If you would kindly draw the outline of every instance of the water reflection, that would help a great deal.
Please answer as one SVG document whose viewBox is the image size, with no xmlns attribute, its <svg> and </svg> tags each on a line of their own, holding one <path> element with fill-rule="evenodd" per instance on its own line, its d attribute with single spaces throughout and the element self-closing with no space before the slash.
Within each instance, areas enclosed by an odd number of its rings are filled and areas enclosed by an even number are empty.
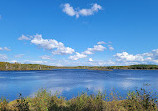
<svg viewBox="0 0 158 111">
<path fill-rule="evenodd" d="M 103 71 L 93 71 L 89 70 L 67 69 L 57 69 L 59 70 L 43 71 L 8 71 L 10 72 L 5 71 L 1 71 L 0 74 L 0 96 L 4 96 L 12 100 L 16 98 L 18 93 L 22 93 L 24 96 L 28 96 L 33 95 L 34 92 L 41 88 L 45 88 L 53 93 L 60 92 L 61 95 L 66 97 L 69 99 L 75 96 L 76 96 L 83 91 L 87 91 L 88 88 L 88 94 L 94 93 L 98 93 L 96 92 L 100 91 L 102 92 L 106 90 L 108 94 L 110 91 L 114 89 L 118 91 L 122 94 L 124 94 L 129 90 L 133 90 L 136 88 L 144 87 L 143 84 L 146 83 L 151 84 L 150 88 L 156 90 L 154 91 L 158 91 L 157 82 L 158 74 L 157 76 L 158 71 L 156 70 L 125 70 Z"/>
</svg>

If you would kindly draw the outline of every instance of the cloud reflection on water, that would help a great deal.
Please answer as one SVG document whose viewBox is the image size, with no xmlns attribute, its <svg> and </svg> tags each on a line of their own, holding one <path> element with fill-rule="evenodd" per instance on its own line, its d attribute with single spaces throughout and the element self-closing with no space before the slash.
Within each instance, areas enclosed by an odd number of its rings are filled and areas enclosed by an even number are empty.
<svg viewBox="0 0 158 111">
<path fill-rule="evenodd" d="M 64 96 L 68 98 L 72 98 L 72 97 L 77 95 L 83 91 L 89 91 L 89 93 L 96 93 L 99 91 L 103 92 L 105 91 L 109 92 L 115 89 L 121 93 L 125 93 L 126 91 L 131 90 L 138 87 L 142 87 L 144 83 L 148 83 L 153 85 L 151 86 L 157 90 L 158 90 L 157 85 L 157 80 L 158 74 L 157 76 L 157 71 L 128 71 L 124 70 L 104 71 L 100 71 L 80 70 L 74 70 L 68 69 L 70 70 L 65 70 L 45 71 L 33 71 L 30 74 L 31 70 L 29 73 L 23 73 L 25 72 L 20 73 L 20 71 L 17 73 L 13 71 L 14 72 L 4 72 L 6 73 L 0 72 L 0 91 L 1 89 L 0 95 L 7 96 L 12 92 L 12 95 L 9 96 L 11 100 L 15 99 L 16 98 L 18 93 L 22 93 L 24 96 L 33 95 L 34 92 L 38 91 L 38 89 L 43 88 L 48 90 L 52 92 L 52 94 L 56 93 L 57 92 Z"/>
</svg>

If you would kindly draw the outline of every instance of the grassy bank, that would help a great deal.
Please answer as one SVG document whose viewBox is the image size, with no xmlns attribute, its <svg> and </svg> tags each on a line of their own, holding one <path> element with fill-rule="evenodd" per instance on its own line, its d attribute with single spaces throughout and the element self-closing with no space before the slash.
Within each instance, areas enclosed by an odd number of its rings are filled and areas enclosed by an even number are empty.
<svg viewBox="0 0 158 111">
<path fill-rule="evenodd" d="M 64 97 L 60 97 L 57 95 L 56 94 L 52 95 L 51 92 L 47 92 L 46 90 L 42 89 L 41 89 L 32 97 L 28 97 L 24 98 L 20 95 L 18 99 L 10 102 L 4 98 L 1 98 L 0 103 L 0 111 L 154 111 L 158 110 L 157 103 L 156 99 L 154 97 L 151 92 L 148 92 L 143 89 L 137 90 L 133 92 L 128 93 L 128 95 L 125 100 L 116 93 L 112 92 L 107 98 L 106 94 L 100 92 L 99 91 L 97 95 L 87 95 L 87 93 L 83 93 L 80 95 L 70 100 L 66 100 Z"/>
</svg>

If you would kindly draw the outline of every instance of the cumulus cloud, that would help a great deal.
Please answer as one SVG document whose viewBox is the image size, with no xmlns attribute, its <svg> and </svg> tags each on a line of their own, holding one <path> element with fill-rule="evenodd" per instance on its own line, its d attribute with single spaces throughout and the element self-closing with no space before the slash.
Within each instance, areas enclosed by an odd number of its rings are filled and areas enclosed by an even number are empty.
<svg viewBox="0 0 158 111">
<path fill-rule="evenodd" d="M 115 56 L 117 61 L 122 62 L 125 64 L 158 64 L 158 49 L 154 49 L 156 50 L 152 50 L 151 52 L 144 53 L 142 54 L 135 54 L 137 55 L 130 54 L 126 52 L 118 53 L 115 55 L 113 56 Z"/>
<path fill-rule="evenodd" d="M 91 58 L 90 57 L 88 61 L 90 62 L 93 62 L 93 59 Z"/>
<path fill-rule="evenodd" d="M 42 57 L 41 55 L 41 59 L 51 59 L 51 57 L 47 55 L 43 55 Z"/>
<path fill-rule="evenodd" d="M 53 51 L 52 53 L 55 55 L 59 55 L 72 54 L 74 51 L 75 50 L 69 47 L 58 47 L 57 50 Z"/>
<path fill-rule="evenodd" d="M 83 52 L 83 54 L 87 54 L 88 55 L 95 54 L 91 51 L 87 50 Z"/>
<path fill-rule="evenodd" d="M 25 55 L 23 54 L 18 54 L 13 57 L 17 58 L 21 58 Z"/>
<path fill-rule="evenodd" d="M 114 56 L 116 57 L 118 61 L 144 61 L 143 57 L 140 55 L 139 54 L 137 55 L 128 54 L 127 52 L 121 52 L 123 53 L 118 53 Z"/>
<path fill-rule="evenodd" d="M 74 51 L 75 50 L 69 47 L 65 47 L 63 43 L 61 42 L 59 42 L 53 39 L 44 39 L 43 40 L 42 35 L 36 34 L 32 40 L 31 39 L 31 43 L 32 43 L 41 47 L 45 49 L 52 50 L 52 49 L 56 49 L 56 50 L 51 52 L 54 54 L 59 54 L 57 55 L 68 54 L 72 54 Z"/>
<path fill-rule="evenodd" d="M 94 66 L 112 66 L 116 64 L 116 62 L 111 60 L 99 60 L 97 61 L 93 61 L 89 62 L 89 65 Z"/>
<path fill-rule="evenodd" d="M 31 42 L 31 43 L 41 47 L 48 50 L 53 51 L 51 52 L 55 55 L 57 54 L 60 55 L 67 54 L 71 54 L 76 51 L 73 50 L 75 49 L 73 49 L 69 47 L 65 47 L 63 43 L 61 42 L 56 41 L 58 40 L 50 39 L 43 39 L 41 34 L 37 34 L 33 36 L 32 35 L 30 40 Z"/>
<path fill-rule="evenodd" d="M 101 45 L 94 45 L 94 47 L 92 48 L 88 48 L 89 51 L 103 51 L 107 48 Z"/>
<path fill-rule="evenodd" d="M 12 63 L 17 63 L 19 61 L 15 60 L 12 60 L 8 62 Z"/>
<path fill-rule="evenodd" d="M 103 51 L 107 48 L 102 45 L 94 45 L 94 47 L 92 48 L 87 48 L 87 50 L 83 52 L 83 54 L 87 54 L 88 55 L 92 54 L 96 51 Z"/>
<path fill-rule="evenodd" d="M 91 8 L 89 9 L 78 9 L 80 10 L 76 9 L 75 10 L 72 6 L 71 7 L 69 3 L 65 3 L 67 4 L 64 4 L 63 13 L 64 11 L 67 15 L 72 16 L 76 16 L 77 19 L 79 16 L 89 16 L 95 14 L 93 13 L 100 11 L 98 10 L 102 10 L 102 6 L 98 5 L 97 3 L 93 4 Z"/>
<path fill-rule="evenodd" d="M 111 46 L 107 47 L 110 49 L 108 50 L 112 50 L 111 51 L 115 49 Z"/>
<path fill-rule="evenodd" d="M 7 55 L 1 54 L 0 55 L 0 60 L 3 61 L 8 59 Z"/>
<path fill-rule="evenodd" d="M 81 58 L 86 58 L 87 56 L 88 55 L 78 53 L 77 51 L 76 54 L 77 55 L 70 56 L 69 59 L 73 60 L 77 60 Z"/>
<path fill-rule="evenodd" d="M 97 43 L 98 45 L 105 44 L 111 44 L 112 42 L 105 43 L 104 41 L 101 41 Z M 113 49 L 114 51 L 114 47 L 112 45 L 108 45 L 108 49 L 112 51 Z"/>
<path fill-rule="evenodd" d="M 3 47 L 5 48 L 0 47 L 0 51 L 10 51 L 12 50 L 7 47 Z"/>
<path fill-rule="evenodd" d="M 41 34 L 37 34 L 32 36 L 27 36 L 23 35 L 18 39 L 21 40 L 29 40 L 31 43 L 36 45 L 44 49 L 49 50 L 51 51 L 53 55 L 60 55 L 73 54 L 74 52 L 76 53 L 74 54 L 76 55 L 69 56 L 69 59 L 74 60 L 76 60 L 87 57 L 87 55 L 90 55 L 100 51 L 100 52 L 106 50 L 104 49 L 108 49 L 101 44 L 107 44 L 103 41 L 101 41 L 96 44 L 98 45 L 95 45 L 91 48 L 86 48 L 88 49 L 80 53 L 78 52 L 76 52 L 75 51 L 75 50 L 69 47 L 65 47 L 63 43 L 61 42 L 56 41 L 58 40 L 52 39 L 44 39 Z M 41 56 L 41 59 L 51 59 L 47 56 Z"/>
<path fill-rule="evenodd" d="M 31 37 L 28 37 L 24 35 L 22 35 L 22 36 L 17 39 L 20 40 L 31 40 Z"/>
<path fill-rule="evenodd" d="M 12 50 L 6 47 L 4 47 L 3 50 L 7 51 L 11 51 Z"/>
<path fill-rule="evenodd" d="M 77 12 L 76 12 L 72 6 L 71 7 L 69 3 L 65 3 L 67 4 L 64 4 L 64 7 L 63 12 L 64 12 L 70 16 L 75 16 Z"/>
<path fill-rule="evenodd" d="M 101 52 L 105 50 L 107 48 L 102 45 L 94 45 L 93 48 L 86 48 L 88 49 L 80 53 L 77 52 L 76 55 L 68 57 L 71 58 L 69 59 L 76 60 L 87 57 L 87 55 L 90 55 L 95 53 L 96 52 Z M 81 56 L 81 57 L 80 58 L 80 56 Z M 73 59 L 74 58 L 76 59 Z"/>
<path fill-rule="evenodd" d="M 31 44 L 32 43 L 41 47 L 45 49 L 51 50 L 55 48 L 57 48 L 63 46 L 63 43 L 57 41 L 53 39 L 43 39 L 41 34 L 36 34 L 35 36 L 34 34 L 34 38 L 31 40 Z"/>
<path fill-rule="evenodd" d="M 108 49 L 101 44 L 107 44 L 103 41 L 101 41 L 96 44 L 98 45 L 95 45 L 91 48 L 86 48 L 88 49 L 80 53 L 79 52 L 75 52 L 75 50 L 69 47 L 65 47 L 65 45 L 61 42 L 56 41 L 58 40 L 52 39 L 44 39 L 41 34 L 37 34 L 32 36 L 27 36 L 27 37 L 24 35 L 23 35 L 18 39 L 21 40 L 29 40 L 31 43 L 36 45 L 44 49 L 49 50 L 51 51 L 53 55 L 62 55 L 71 54 L 75 53 L 75 55 L 73 55 L 69 56 L 69 59 L 73 60 L 77 60 L 82 58 L 86 58 L 87 56 L 95 53 L 96 52 L 100 52 L 106 50 L 104 49 Z M 40 57 L 42 58 L 40 59 L 50 59 L 50 57 L 45 55 Z"/>
<path fill-rule="evenodd" d="M 87 16 L 92 15 L 95 13 L 93 12 L 97 12 L 103 8 L 99 5 L 95 3 L 96 4 L 92 4 L 94 5 L 89 9 L 83 9 L 79 10 L 79 14 L 83 16 Z"/>
<path fill-rule="evenodd" d="M 97 44 L 99 45 L 103 44 L 107 44 L 103 41 L 99 41 Z"/>
<path fill-rule="evenodd" d="M 46 64 L 48 62 L 46 61 L 35 61 L 27 60 L 23 63 L 28 64 Z"/>
<path fill-rule="evenodd" d="M 146 60 L 146 61 L 150 61 L 153 62 L 158 63 L 158 49 L 155 49 L 151 51 L 152 52 L 142 54 L 142 56 L 144 56 Z"/>
<path fill-rule="evenodd" d="M 94 45 L 94 47 L 92 48 L 87 48 L 87 50 L 85 50 L 85 51 L 80 53 L 76 52 L 76 54 L 72 56 L 69 57 L 69 59 L 73 60 L 77 60 L 82 58 L 86 58 L 88 54 L 89 55 L 94 54 L 94 52 L 99 51 L 103 51 L 107 48 L 101 45 Z"/>
</svg>

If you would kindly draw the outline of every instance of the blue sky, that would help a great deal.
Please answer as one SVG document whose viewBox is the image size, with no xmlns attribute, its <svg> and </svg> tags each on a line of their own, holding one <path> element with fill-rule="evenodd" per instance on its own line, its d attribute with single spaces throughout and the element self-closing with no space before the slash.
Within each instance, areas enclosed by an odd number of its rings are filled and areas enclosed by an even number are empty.
<svg viewBox="0 0 158 111">
<path fill-rule="evenodd" d="M 157 46 L 158 38 L 158 1 L 154 0 L 150 1 L 151 0 L 43 0 L 1 0 L 0 3 L 0 61 L 16 62 L 25 63 L 37 63 L 50 65 L 65 66 L 88 65 L 117 65 L 144 64 L 158 64 L 158 44 Z"/>
</svg>

